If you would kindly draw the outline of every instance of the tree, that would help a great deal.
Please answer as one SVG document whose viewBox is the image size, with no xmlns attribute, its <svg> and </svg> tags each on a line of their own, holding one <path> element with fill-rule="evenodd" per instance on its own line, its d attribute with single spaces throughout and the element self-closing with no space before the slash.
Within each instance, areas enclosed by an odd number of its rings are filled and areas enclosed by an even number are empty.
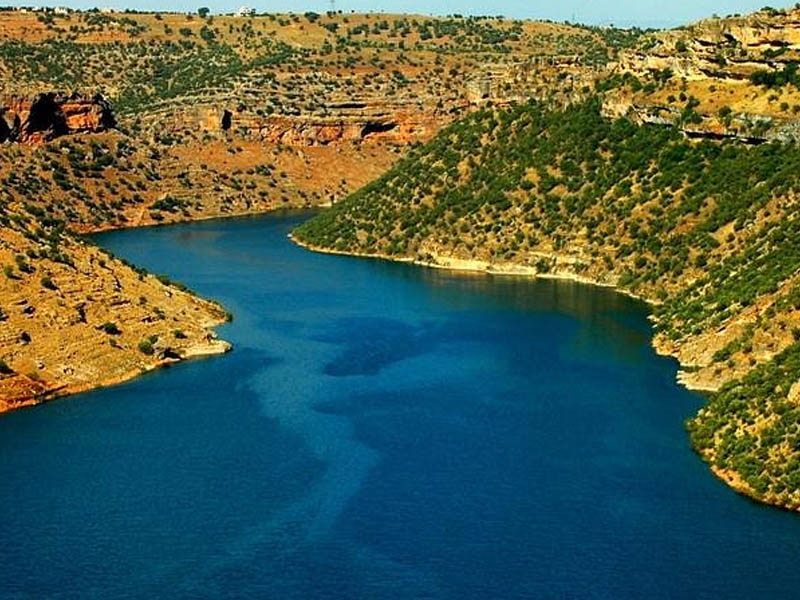
<svg viewBox="0 0 800 600">
<path fill-rule="evenodd" d="M 106 322 L 99 327 L 106 333 L 110 335 L 117 335 L 121 334 L 121 330 L 119 328 L 116 323 L 110 322 Z"/>
<path fill-rule="evenodd" d="M 197 11 L 198 15 L 202 18 L 206 18 L 210 12 L 210 9 L 207 7 L 199 7 Z"/>
</svg>

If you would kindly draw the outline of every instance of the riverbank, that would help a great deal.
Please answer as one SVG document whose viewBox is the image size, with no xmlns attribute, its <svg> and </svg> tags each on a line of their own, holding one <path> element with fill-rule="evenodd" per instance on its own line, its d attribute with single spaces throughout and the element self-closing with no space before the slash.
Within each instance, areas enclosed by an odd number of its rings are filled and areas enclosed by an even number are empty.
<svg viewBox="0 0 800 600">
<path fill-rule="evenodd" d="M 64 397 L 130 381 L 139 375 L 181 361 L 228 352 L 232 345 L 215 338 L 214 329 L 231 318 L 224 307 L 170 282 L 166 277 L 143 273 L 135 266 L 107 255 L 105 250 L 94 245 L 90 236 L 115 231 L 160 227 L 206 221 L 254 218 L 282 211 L 304 210 L 298 207 L 276 207 L 266 209 L 176 217 L 168 222 L 108 223 L 75 230 L 87 243 L 76 241 L 69 246 L 78 272 L 59 264 L 37 266 L 33 271 L 47 270 L 56 290 L 43 289 L 37 278 L 19 277 L 0 279 L 0 345 L 6 344 L 3 358 L 11 372 L 0 373 L 0 414 Z M 155 349 L 152 355 L 145 354 L 138 347 L 141 341 L 156 335 L 164 347 Z M 103 327 L 110 323 L 121 326 L 123 320 L 127 325 L 121 333 L 105 334 Z M 153 332 L 152 324 L 171 322 L 171 329 Z M 0 248 L 0 262 L 13 263 L 14 255 L 5 256 Z M 41 324 L 37 318 L 47 312 L 50 321 Z M 52 320 L 59 322 L 58 335 L 53 335 Z M 187 337 L 175 338 L 174 330 Z M 104 298 L 108 306 L 99 306 Z M 167 354 L 159 359 L 158 352 Z"/>
<path fill-rule="evenodd" d="M 0 314 L 0 343 L 3 347 L 0 381 L 0 414 L 54 399 L 124 382 L 146 372 L 184 360 L 228 352 L 232 345 L 217 338 L 214 328 L 226 322 L 230 316 L 220 304 L 200 297 L 165 277 L 150 274 L 110 255 L 96 246 L 75 240 L 63 244 L 64 259 L 57 261 L 37 257 L 0 282 L 1 309 Z M 14 255 L 0 248 L 0 263 L 13 264 Z M 13 242 L 24 249 L 26 241 L 20 237 Z"/>
<path fill-rule="evenodd" d="M 132 369 L 120 375 L 73 384 L 46 384 L 23 375 L 18 374 L 20 393 L 14 396 L 3 398 L 0 402 L 0 414 L 28 407 L 36 406 L 40 404 L 61 398 L 121 384 L 134 379 L 146 373 L 182 362 L 192 360 L 224 354 L 232 350 L 232 345 L 225 340 L 213 339 L 206 343 L 193 346 L 180 356 L 159 359 L 140 368 Z M 225 324 L 225 320 L 220 320 L 217 325 Z"/>
</svg>

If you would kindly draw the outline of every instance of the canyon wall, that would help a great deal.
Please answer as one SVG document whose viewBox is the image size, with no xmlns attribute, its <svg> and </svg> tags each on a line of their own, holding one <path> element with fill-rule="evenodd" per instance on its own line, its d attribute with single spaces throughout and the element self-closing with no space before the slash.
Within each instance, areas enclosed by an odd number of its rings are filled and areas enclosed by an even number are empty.
<svg viewBox="0 0 800 600">
<path fill-rule="evenodd" d="M 386 142 L 404 144 L 432 137 L 441 127 L 452 119 L 447 113 L 433 109 L 415 110 L 411 107 L 381 103 L 345 102 L 326 107 L 326 115 L 259 115 L 254 112 L 227 105 L 222 107 L 208 106 L 189 109 L 170 116 L 171 124 L 167 126 L 167 131 L 189 127 L 194 127 L 205 133 L 218 135 L 226 132 L 247 138 L 271 144 L 297 146 L 325 146 L 338 143 Z"/>
</svg>

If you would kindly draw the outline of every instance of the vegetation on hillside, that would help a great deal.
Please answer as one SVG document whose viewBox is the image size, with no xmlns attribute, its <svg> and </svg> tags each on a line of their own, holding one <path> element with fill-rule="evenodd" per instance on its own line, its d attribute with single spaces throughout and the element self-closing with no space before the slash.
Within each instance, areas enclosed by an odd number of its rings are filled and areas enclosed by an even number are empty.
<svg viewBox="0 0 800 600">
<path fill-rule="evenodd" d="M 0 10 L 0 67 L 5 91 L 26 98 L 35 92 L 76 89 L 101 93 L 111 102 L 121 131 L 91 140 L 83 138 L 59 140 L 33 152 L 8 145 L 0 148 L 0 177 L 6 185 L 0 195 L 6 203 L 34 206 L 48 216 L 81 229 L 172 221 L 203 215 L 237 214 L 279 206 L 319 204 L 348 193 L 393 162 L 401 150 L 392 143 L 366 153 L 355 140 L 348 148 L 307 153 L 264 140 L 297 134 L 296 145 L 304 145 L 304 119 L 321 119 L 334 129 L 348 119 L 355 119 L 354 132 L 376 114 L 380 128 L 386 115 L 423 120 L 414 130 L 421 136 L 464 112 L 470 92 L 490 98 L 511 98 L 571 89 L 577 82 L 552 82 L 553 60 L 567 60 L 578 70 L 614 50 L 596 33 L 576 27 L 484 17 L 428 17 L 326 13 L 241 17 L 181 14 L 70 12 Z M 476 79 L 479 91 L 468 91 Z M 277 133 L 268 130 L 275 118 Z"/>
<path fill-rule="evenodd" d="M 107 15 L 94 12 L 61 14 L 46 12 L 22 15 L 0 11 L 0 31 L 9 30 L 4 42 L 0 36 L 0 72 L 6 77 L 6 91 L 83 88 L 105 93 L 121 115 L 141 116 L 141 112 L 163 108 L 163 102 L 200 97 L 210 102 L 236 89 L 246 88 L 252 101 L 263 102 L 262 110 L 284 114 L 322 110 L 326 98 L 337 91 L 374 89 L 390 96 L 407 86 L 427 87 L 440 96 L 454 93 L 463 85 L 464 77 L 483 63 L 522 63 L 549 57 L 565 57 L 584 65 L 604 64 L 615 51 L 614 45 L 595 31 L 562 25 L 507 20 L 499 17 L 454 17 L 442 18 L 389 15 L 295 14 L 242 17 L 136 13 Z M 14 34 L 16 29 L 35 28 L 42 40 Z M 436 76 L 417 80 L 419 72 L 435 70 Z M 298 78 L 303 81 L 305 93 L 298 89 Z"/>
</svg>

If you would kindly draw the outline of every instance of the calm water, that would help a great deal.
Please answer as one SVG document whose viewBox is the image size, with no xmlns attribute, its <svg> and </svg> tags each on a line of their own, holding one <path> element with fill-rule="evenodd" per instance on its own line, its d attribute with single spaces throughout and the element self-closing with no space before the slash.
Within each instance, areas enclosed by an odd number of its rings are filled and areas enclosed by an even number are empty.
<svg viewBox="0 0 800 600">
<path fill-rule="evenodd" d="M 455 275 L 396 264 L 313 254 L 291 245 L 285 234 L 306 215 L 298 214 L 111 233 L 98 237 L 101 245 L 156 272 L 164 272 L 225 303 L 237 319 L 219 330 L 237 349 L 225 357 L 182 364 L 125 385 L 2 416 L 0 426 L 0 598 L 366 598 L 791 598 L 800 595 L 800 517 L 751 503 L 719 483 L 690 450 L 682 423 L 703 401 L 673 384 L 676 364 L 652 353 L 644 306 L 612 292 L 568 283 Z"/>
</svg>

